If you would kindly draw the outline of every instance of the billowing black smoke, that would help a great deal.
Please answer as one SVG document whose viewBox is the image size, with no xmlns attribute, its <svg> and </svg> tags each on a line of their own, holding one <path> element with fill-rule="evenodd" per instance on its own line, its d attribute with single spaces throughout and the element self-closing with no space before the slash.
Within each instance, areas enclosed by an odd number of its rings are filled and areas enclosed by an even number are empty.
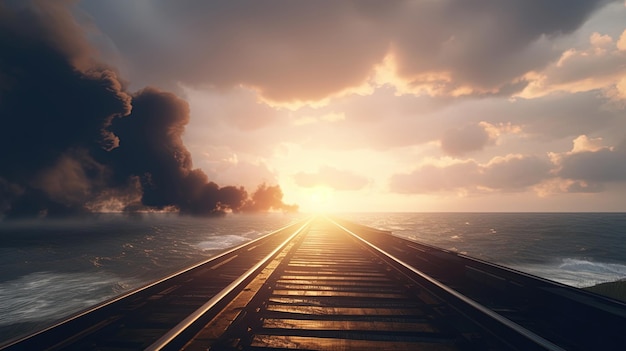
<svg viewBox="0 0 626 351">
<path fill-rule="evenodd" d="M 244 188 L 231 186 L 221 187 L 209 181 L 205 173 L 193 167 L 191 157 L 181 138 L 189 118 L 188 104 L 173 94 L 148 87 L 134 94 L 129 94 L 113 69 L 100 64 L 93 57 L 94 51 L 83 37 L 81 29 L 75 22 L 68 9 L 69 4 L 63 1 L 23 1 L 0 4 L 0 182 L 0 216 L 49 215 L 63 215 L 104 209 L 108 205 L 125 206 L 126 210 L 175 208 L 185 213 L 206 215 L 241 211 L 294 210 L 283 203 L 281 188 L 263 185 L 250 197 Z"/>
<path fill-rule="evenodd" d="M 118 184 L 125 183 L 130 177 L 138 177 L 142 191 L 141 203 L 146 206 L 161 208 L 174 205 L 184 213 L 203 214 L 246 211 L 254 212 L 273 210 L 296 210 L 294 206 L 285 205 L 282 201 L 281 187 L 261 185 L 250 199 L 244 188 L 229 186 L 220 188 L 217 184 L 210 182 L 206 174 L 198 169 L 193 169 L 191 155 L 184 145 L 182 139 L 185 126 L 189 120 L 189 109 L 187 103 L 171 93 L 163 92 L 153 88 L 147 88 L 133 95 L 131 114 L 127 117 L 114 120 L 110 129 L 120 139 L 119 146 L 108 153 L 109 161 L 115 171 L 115 179 Z"/>
</svg>

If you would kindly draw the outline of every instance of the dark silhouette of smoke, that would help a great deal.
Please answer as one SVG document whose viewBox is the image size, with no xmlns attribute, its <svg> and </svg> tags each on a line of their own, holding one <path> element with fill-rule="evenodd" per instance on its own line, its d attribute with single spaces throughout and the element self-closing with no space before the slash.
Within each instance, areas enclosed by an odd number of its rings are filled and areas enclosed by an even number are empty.
<svg viewBox="0 0 626 351">
<path fill-rule="evenodd" d="M 253 212 L 276 210 L 292 211 L 295 207 L 286 205 L 282 202 L 283 193 L 278 186 L 269 187 L 265 185 L 260 186 L 250 199 L 244 187 L 227 186 L 220 188 L 217 184 L 210 182 L 206 174 L 201 170 L 192 168 L 192 159 L 182 140 L 184 129 L 189 120 L 189 109 L 187 103 L 173 94 L 148 87 L 133 96 L 133 110 L 128 117 L 115 120 L 111 127 L 112 132 L 120 139 L 119 146 L 109 153 L 112 160 L 118 181 L 124 181 L 132 176 L 138 177 L 143 191 L 141 201 L 144 205 L 159 208 L 177 206 L 181 212 L 195 214 L 209 214 L 240 211 Z"/>
<path fill-rule="evenodd" d="M 287 205 L 282 202 L 283 193 L 279 186 L 268 186 L 265 184 L 261 184 L 242 208 L 243 212 L 262 212 L 272 210 L 279 210 L 289 212 L 294 212 L 298 210 L 297 205 Z"/>
<path fill-rule="evenodd" d="M 193 168 L 192 159 L 181 138 L 190 116 L 187 103 L 173 94 L 148 87 L 130 95 L 114 69 L 98 63 L 94 58 L 94 51 L 83 37 L 81 28 L 74 22 L 66 2 L 25 1 L 0 4 L 0 189 L 0 216 L 59 215 L 87 212 L 98 208 L 99 203 L 117 201 L 125 205 L 127 210 L 176 208 L 184 213 L 208 215 L 231 212 L 289 209 L 283 202 L 280 187 L 260 187 L 250 199 L 245 189 L 231 186 L 221 187 L 210 181 L 204 172 Z M 275 195 L 257 195 L 262 189 Z"/>
<path fill-rule="evenodd" d="M 107 129 L 113 119 L 129 113 L 131 97 L 124 91 L 113 70 L 96 64 L 90 60 L 91 52 L 62 2 L 25 2 L 0 3 L 0 97 L 0 178 L 3 184 L 1 213 L 12 215 L 48 213 L 53 215 L 87 211 L 83 204 L 102 187 L 103 168 L 93 160 L 88 150 L 101 147 L 110 148 L 114 141 Z"/>
</svg>

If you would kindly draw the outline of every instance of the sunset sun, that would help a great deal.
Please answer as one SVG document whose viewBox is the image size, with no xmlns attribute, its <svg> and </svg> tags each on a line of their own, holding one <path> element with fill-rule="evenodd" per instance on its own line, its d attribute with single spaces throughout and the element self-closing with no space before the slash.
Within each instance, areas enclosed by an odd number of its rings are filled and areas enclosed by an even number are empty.
<svg viewBox="0 0 626 351">
<path fill-rule="evenodd" d="M 311 212 L 320 213 L 329 212 L 329 206 L 331 202 L 333 194 L 331 189 L 327 187 L 321 186 L 310 189 L 309 198 L 309 207 Z"/>
</svg>

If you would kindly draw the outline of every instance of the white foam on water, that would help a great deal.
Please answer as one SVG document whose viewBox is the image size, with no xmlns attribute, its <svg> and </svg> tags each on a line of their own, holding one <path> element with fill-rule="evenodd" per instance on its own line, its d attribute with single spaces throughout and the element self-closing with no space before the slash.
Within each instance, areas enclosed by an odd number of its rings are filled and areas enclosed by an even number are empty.
<svg viewBox="0 0 626 351">
<path fill-rule="evenodd" d="M 219 250 L 228 248 L 236 246 L 251 239 L 243 236 L 230 234 L 228 235 L 223 235 L 211 237 L 194 245 L 202 250 Z"/>
<path fill-rule="evenodd" d="M 553 263 L 512 266 L 512 268 L 568 285 L 576 287 L 589 287 L 600 283 L 611 282 L 626 279 L 626 265 L 613 263 L 596 262 L 583 259 L 573 258 L 564 258 Z"/>
<path fill-rule="evenodd" d="M 120 288 L 128 285 L 110 274 L 35 272 L 10 281 L 0 282 L 0 325 L 8 325 L 20 322 L 51 320 L 56 320 L 91 306 L 120 293 Z"/>
</svg>

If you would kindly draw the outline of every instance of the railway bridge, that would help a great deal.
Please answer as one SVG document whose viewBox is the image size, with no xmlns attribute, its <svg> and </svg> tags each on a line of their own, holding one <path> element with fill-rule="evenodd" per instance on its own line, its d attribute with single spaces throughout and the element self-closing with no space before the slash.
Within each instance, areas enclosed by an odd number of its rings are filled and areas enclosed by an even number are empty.
<svg viewBox="0 0 626 351">
<path fill-rule="evenodd" d="M 453 252 L 393 236 L 389 233 L 333 218 L 318 216 L 308 220 L 288 226 L 151 284 L 77 314 L 51 327 L 2 346 L 2 350 L 309 350 L 626 350 L 626 304 L 607 298 Z"/>
</svg>

